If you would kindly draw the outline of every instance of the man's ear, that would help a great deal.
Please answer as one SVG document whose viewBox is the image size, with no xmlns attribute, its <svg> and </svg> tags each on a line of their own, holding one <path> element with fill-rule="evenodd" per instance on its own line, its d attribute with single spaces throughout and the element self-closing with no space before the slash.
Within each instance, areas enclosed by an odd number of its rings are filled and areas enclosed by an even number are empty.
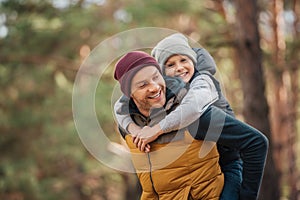
<svg viewBox="0 0 300 200">
<path fill-rule="evenodd" d="M 134 95 L 131 93 L 129 98 L 132 99 L 134 99 Z"/>
</svg>

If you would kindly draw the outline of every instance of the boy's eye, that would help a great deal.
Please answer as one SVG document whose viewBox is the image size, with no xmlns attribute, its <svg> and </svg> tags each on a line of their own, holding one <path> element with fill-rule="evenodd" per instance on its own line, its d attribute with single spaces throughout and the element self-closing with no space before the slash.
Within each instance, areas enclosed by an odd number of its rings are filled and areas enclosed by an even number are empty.
<svg viewBox="0 0 300 200">
<path fill-rule="evenodd" d="M 153 80 L 157 80 L 159 76 L 157 75 L 156 74 L 153 78 Z"/>
<path fill-rule="evenodd" d="M 181 61 L 182 62 L 186 62 L 188 60 L 186 58 L 182 58 Z"/>
<path fill-rule="evenodd" d="M 174 64 L 167 64 L 166 66 L 167 68 L 171 68 L 174 67 Z"/>
</svg>

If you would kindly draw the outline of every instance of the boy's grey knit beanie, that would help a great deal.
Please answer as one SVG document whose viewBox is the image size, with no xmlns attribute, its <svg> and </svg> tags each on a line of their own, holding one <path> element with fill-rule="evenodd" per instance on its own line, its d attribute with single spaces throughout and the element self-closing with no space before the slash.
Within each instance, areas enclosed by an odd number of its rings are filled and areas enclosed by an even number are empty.
<svg viewBox="0 0 300 200">
<path fill-rule="evenodd" d="M 188 56 L 194 63 L 195 66 L 197 61 L 196 57 L 196 53 L 193 50 L 189 45 L 188 40 L 184 35 L 179 33 L 175 33 L 167 37 L 162 40 L 155 46 L 151 52 L 151 54 L 158 62 L 163 71 L 164 71 L 164 66 L 169 57 L 173 55 L 179 54 Z"/>
</svg>

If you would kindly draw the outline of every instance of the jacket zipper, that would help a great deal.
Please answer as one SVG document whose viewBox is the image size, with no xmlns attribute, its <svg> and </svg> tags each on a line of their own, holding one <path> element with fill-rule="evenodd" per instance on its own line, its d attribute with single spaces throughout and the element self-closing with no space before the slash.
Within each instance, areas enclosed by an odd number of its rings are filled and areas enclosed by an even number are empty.
<svg viewBox="0 0 300 200">
<path fill-rule="evenodd" d="M 154 186 L 152 175 L 152 165 L 150 157 L 150 153 L 147 153 L 148 160 L 150 168 L 150 173 L 149 171 L 150 176 L 150 180 L 152 185 L 152 188 L 154 192 L 158 199 L 159 200 L 159 195 L 156 190 Z"/>
</svg>

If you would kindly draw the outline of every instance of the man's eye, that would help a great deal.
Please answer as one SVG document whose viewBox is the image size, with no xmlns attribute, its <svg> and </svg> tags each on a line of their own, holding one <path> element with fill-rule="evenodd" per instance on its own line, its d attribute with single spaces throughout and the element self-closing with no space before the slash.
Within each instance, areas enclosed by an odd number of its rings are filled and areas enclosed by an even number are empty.
<svg viewBox="0 0 300 200">
<path fill-rule="evenodd" d="M 156 74 L 153 78 L 153 80 L 157 80 L 159 76 L 157 75 Z"/>
<path fill-rule="evenodd" d="M 146 83 L 142 83 L 137 86 L 142 89 L 143 88 L 146 86 Z"/>
</svg>

